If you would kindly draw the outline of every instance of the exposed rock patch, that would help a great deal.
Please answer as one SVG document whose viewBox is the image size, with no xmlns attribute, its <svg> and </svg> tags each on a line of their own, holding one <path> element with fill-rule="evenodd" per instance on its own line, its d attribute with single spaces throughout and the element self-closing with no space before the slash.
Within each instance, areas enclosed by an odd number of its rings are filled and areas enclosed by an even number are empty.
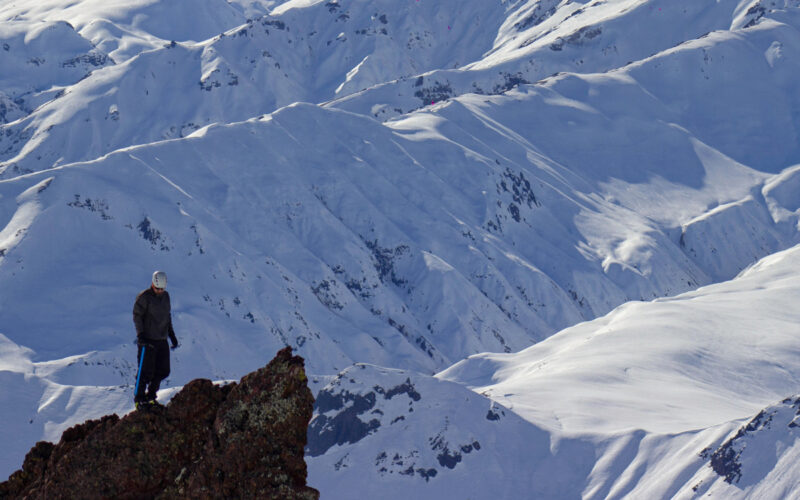
<svg viewBox="0 0 800 500">
<path fill-rule="evenodd" d="M 313 397 L 308 387 L 302 358 L 293 354 L 287 346 L 267 366 L 245 376 L 240 382 L 219 387 L 204 378 L 191 381 L 163 408 L 134 412 L 121 418 L 111 415 L 77 425 L 65 431 L 59 443 L 38 442 L 27 455 L 22 469 L 11 475 L 8 481 L 0 484 L 0 498 L 250 498 L 319 499 L 319 491 L 306 486 L 307 471 L 304 456 L 307 427 L 312 415 Z"/>
</svg>

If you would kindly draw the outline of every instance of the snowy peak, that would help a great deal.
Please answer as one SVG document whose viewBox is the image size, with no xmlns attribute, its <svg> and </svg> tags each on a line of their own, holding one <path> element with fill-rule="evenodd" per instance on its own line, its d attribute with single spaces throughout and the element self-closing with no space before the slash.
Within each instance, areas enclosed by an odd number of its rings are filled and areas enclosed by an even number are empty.
<svg viewBox="0 0 800 500">
<path fill-rule="evenodd" d="M 446 9 L 434 2 L 419 4 L 410 3 L 398 12 L 396 2 L 358 2 L 346 8 L 336 3 L 318 3 L 288 10 L 280 15 L 266 15 L 249 20 L 216 16 L 201 10 L 197 19 L 217 18 L 226 29 L 197 45 L 172 32 L 164 34 L 155 28 L 144 35 L 150 19 L 187 18 L 186 12 L 169 13 L 162 18 L 157 11 L 162 2 L 147 4 L 144 12 L 107 12 L 109 18 L 119 23 L 118 29 L 96 25 L 109 22 L 100 10 L 97 20 L 75 17 L 94 44 L 129 65 L 114 72 L 100 72 L 55 96 L 37 103 L 49 105 L 5 129 L 5 144 L 0 143 L 0 170 L 8 170 L 6 177 L 66 163 L 94 159 L 118 148 L 186 135 L 210 123 L 240 121 L 271 112 L 297 101 L 320 102 L 383 82 L 445 66 L 451 60 L 472 61 L 492 45 L 490 36 L 480 49 L 475 38 L 494 31 L 504 13 L 490 2 L 475 2 L 475 9 Z M 79 138 L 87 122 L 109 125 L 96 128 L 92 144 L 80 144 Z M 457 12 L 459 24 L 446 29 L 442 12 Z M 186 10 L 187 3 L 179 2 L 169 8 Z M 466 14 L 477 25 L 469 32 Z M 19 22 L 21 29 L 27 29 L 33 21 Z M 167 27 L 177 29 L 181 23 L 170 23 Z M 29 59 L 39 57 L 22 52 Z M 141 52 L 129 54 L 137 46 Z M 113 122 L 102 123 L 111 115 Z M 440 28 L 433 36 L 434 24 Z M 117 41 L 103 38 L 118 36 Z"/>
<path fill-rule="evenodd" d="M 551 498 L 557 496 L 604 498 L 619 496 L 670 498 L 787 498 L 797 491 L 797 430 L 800 423 L 800 399 L 793 397 L 759 411 L 774 395 L 790 391 L 799 382 L 783 368 L 796 365 L 796 308 L 790 307 L 799 295 L 795 271 L 800 247 L 767 257 L 731 282 L 710 286 L 675 298 L 620 307 L 606 317 L 565 330 L 520 353 L 477 355 L 434 377 L 357 365 L 344 371 L 320 391 L 312 426 L 316 438 L 325 440 L 324 453 L 309 458 L 310 477 L 336 490 L 354 474 L 371 474 L 369 483 L 393 484 L 398 470 L 385 465 L 393 459 L 406 465 L 405 456 L 437 471 L 434 476 L 408 473 L 403 494 L 438 495 L 467 481 L 477 497 L 504 490 L 507 497 Z M 484 475 L 479 486 L 468 480 L 477 459 L 485 470 L 506 470 L 504 459 L 526 464 L 529 474 Z M 446 429 L 447 455 L 435 446 L 438 426 Z M 482 446 L 467 453 L 452 445 L 472 439 Z M 461 382 L 473 389 L 472 395 L 434 381 Z M 568 458 L 570 464 L 554 471 L 550 466 Z M 486 449 L 502 450 L 486 458 Z M 427 449 L 418 434 L 428 437 Z M 348 432 L 359 428 L 357 437 Z"/>
<path fill-rule="evenodd" d="M 43 22 L 66 21 L 86 38 L 119 61 L 124 60 L 154 43 L 159 46 L 164 41 L 203 41 L 244 23 L 248 14 L 264 13 L 265 8 L 259 0 L 250 1 L 228 2 L 224 0 L 211 0 L 197 3 L 187 0 L 176 0 L 169 2 L 161 2 L 157 0 L 142 0 L 131 2 L 108 2 L 101 0 L 83 0 L 76 2 L 52 0 L 44 2 L 16 2 L 0 6 L 0 19 L 33 24 Z"/>
<path fill-rule="evenodd" d="M 752 2 L 718 2 L 713 4 L 689 1 L 671 2 L 667 5 L 657 2 L 632 0 L 577 2 L 560 2 L 555 0 L 514 4 L 494 43 L 494 48 L 475 62 L 458 69 L 445 68 L 425 74 L 425 83 L 415 79 L 391 82 L 345 98 L 334 105 L 387 120 L 419 108 L 467 93 L 498 94 L 521 84 L 536 82 L 561 72 L 586 73 L 603 73 L 667 52 L 717 31 L 724 32 L 739 28 L 734 19 L 743 19 L 742 6 Z M 754 19 L 749 16 L 748 28 L 771 19 L 784 19 L 796 15 L 797 3 L 777 2 Z"/>
<path fill-rule="evenodd" d="M 12 21 L 3 23 L 0 29 L 0 60 L 3 70 L 0 80 L 0 91 L 29 113 L 40 104 L 54 98 L 54 86 L 63 89 L 85 78 L 95 69 L 114 63 L 105 53 L 96 49 L 91 42 L 82 37 L 69 23 L 63 21 L 35 23 Z M 9 123 L 11 117 L 5 116 L 0 123 Z"/>
<path fill-rule="evenodd" d="M 188 2 L 151 2 L 129 9 L 98 8 L 95 17 L 67 9 L 63 14 L 94 47 L 92 54 L 71 56 L 73 60 L 95 62 L 106 53 L 120 63 L 152 49 L 159 54 L 117 73 L 99 73 L 81 88 L 61 87 L 62 93 L 43 94 L 23 110 L 26 114 L 62 95 L 69 97 L 54 108 L 77 110 L 90 103 L 104 114 L 70 112 L 56 121 L 46 118 L 53 108 L 7 128 L 4 135 L 13 139 L 0 147 L 0 169 L 14 175 L 69 162 L 93 159 L 118 148 L 186 135 L 210 123 L 238 121 L 265 114 L 296 101 L 320 103 L 336 99 L 331 105 L 386 120 L 466 93 L 495 94 L 563 72 L 592 73 L 609 71 L 666 51 L 716 30 L 729 30 L 735 13 L 730 2 L 708 5 L 685 1 L 658 7 L 652 2 L 591 2 L 581 7 L 575 2 L 525 2 L 508 5 L 504 2 L 404 2 L 358 0 L 345 2 L 289 2 L 268 14 L 247 20 L 237 9 L 224 2 L 204 4 L 203 10 L 187 15 Z M 114 115 L 119 122 L 96 130 L 100 137 L 89 147 L 69 148 L 85 122 L 101 120 L 112 105 L 120 109 L 139 102 L 170 103 L 163 111 L 149 106 Z M 777 19 L 790 20 L 796 6 L 790 3 L 763 10 L 757 26 L 773 26 Z M 791 45 L 773 39 L 771 62 L 790 61 Z M 17 24 L 27 30 L 41 19 L 55 19 L 55 11 L 33 11 Z M 178 40 L 191 52 L 178 59 L 163 47 L 173 48 Z M 678 102 L 663 100 L 668 109 L 686 109 L 685 98 L 676 95 Z M 779 116 L 784 139 L 790 139 L 794 125 Z M 21 51 L 22 64 L 45 59 L 33 52 Z M 752 93 L 765 91 L 757 85 L 734 97 L 744 103 Z M 738 111 L 739 115 L 718 118 L 726 122 L 752 110 L 721 106 L 719 110 Z M 725 63 L 725 57 L 702 54 L 706 65 Z M 779 95 L 767 108 L 786 107 Z M 120 87 L 111 100 L 107 95 L 108 85 Z M 6 122 L 19 117 L 20 111 L 6 112 Z M 195 32 L 180 30 L 188 17 Z M 13 102 L 17 92 L 0 86 Z M 733 156 L 747 164 L 758 159 Z M 180 20 L 160 25 L 158 20 L 166 18 Z M 717 75 L 723 75 L 737 64 L 731 63 Z M 700 65 L 701 77 L 708 79 L 707 69 Z M 10 7 L 5 16 L 21 15 Z M 145 83 L 159 75 L 157 86 Z M 753 71 L 740 64 L 744 75 Z M 521 33 L 532 38 L 520 41 Z"/>
<path fill-rule="evenodd" d="M 588 457 L 595 452 L 587 441 L 564 440 L 554 447 L 547 432 L 522 420 L 512 412 L 460 386 L 404 370 L 389 370 L 359 363 L 338 374 L 318 392 L 313 419 L 309 427 L 309 446 L 307 456 L 311 481 L 326 476 L 326 484 L 359 485 L 360 494 L 370 496 L 381 495 L 387 498 L 406 498 L 410 495 L 421 495 L 427 498 L 446 497 L 487 497 L 499 491 L 508 493 L 525 491 L 530 498 L 578 495 L 581 488 L 581 474 L 587 473 Z M 529 474 L 506 474 L 521 462 L 525 463 Z M 386 484 L 401 485 L 400 489 L 386 490 Z M 330 494 L 341 495 L 344 491 L 338 488 Z M 478 474 L 482 481 L 474 481 Z"/>
</svg>

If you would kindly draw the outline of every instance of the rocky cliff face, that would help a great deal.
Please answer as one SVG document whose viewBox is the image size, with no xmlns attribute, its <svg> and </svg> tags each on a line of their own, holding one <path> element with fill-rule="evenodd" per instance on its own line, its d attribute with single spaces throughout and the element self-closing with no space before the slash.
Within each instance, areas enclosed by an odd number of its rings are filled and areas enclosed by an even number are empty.
<svg viewBox="0 0 800 500">
<path fill-rule="evenodd" d="M 287 346 L 267 366 L 245 376 L 240 382 L 219 387 L 202 378 L 190 382 L 163 408 L 134 412 L 121 418 L 112 415 L 80 424 L 65 431 L 59 443 L 39 442 L 27 453 L 22 469 L 12 474 L 7 482 L 0 484 L 0 498 L 172 498 L 179 497 L 319 499 L 319 492 L 305 485 L 307 472 L 304 456 L 307 428 L 312 415 L 313 397 L 307 385 L 303 358 L 293 355 Z"/>
</svg>

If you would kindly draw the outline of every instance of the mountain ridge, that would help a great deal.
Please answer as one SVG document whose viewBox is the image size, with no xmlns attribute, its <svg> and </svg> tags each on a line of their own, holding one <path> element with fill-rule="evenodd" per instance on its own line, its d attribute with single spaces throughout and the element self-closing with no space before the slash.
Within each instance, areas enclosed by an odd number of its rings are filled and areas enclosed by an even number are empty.
<svg viewBox="0 0 800 500">
<path fill-rule="evenodd" d="M 571 393 L 558 379 L 575 368 L 570 353 L 517 394 L 501 384 L 430 378 L 468 368 L 489 378 L 500 361 L 541 351 L 582 330 L 602 344 L 589 330 L 600 322 L 632 324 L 665 306 L 752 346 L 742 325 L 709 321 L 725 310 L 724 293 L 705 298 L 719 304 L 704 310 L 685 297 L 716 283 L 742 284 L 756 262 L 800 243 L 798 182 L 800 106 L 793 86 L 800 47 L 797 1 L 770 2 L 536 1 L 443 4 L 420 0 L 389 12 L 389 2 L 208 2 L 197 16 L 197 31 L 163 22 L 155 2 L 105 4 L 84 0 L 61 12 L 59 0 L 35 5 L 22 0 L 0 9 L 10 27 L 0 33 L 0 54 L 31 70 L 27 91 L 0 79 L 0 284 L 0 376 L 9 384 L 0 396 L 11 411 L 2 470 L 15 470 L 31 442 L 52 439 L 79 420 L 130 410 L 130 382 L 135 378 L 129 305 L 156 267 L 169 273 L 175 327 L 181 342 L 162 399 L 197 377 L 228 381 L 262 365 L 263 354 L 289 345 L 306 359 L 315 392 L 342 402 L 316 408 L 317 425 L 339 419 L 367 432 L 360 440 L 325 436 L 309 461 L 313 484 L 336 496 L 356 468 L 371 471 L 375 496 L 399 479 L 423 497 L 445 491 L 485 463 L 501 475 L 529 456 L 512 437 L 518 431 L 540 444 L 541 490 L 521 476 L 495 489 L 510 497 L 523 490 L 597 498 L 688 492 L 685 479 L 709 464 L 699 451 L 721 446 L 741 421 L 795 391 L 773 375 L 796 366 L 791 356 L 756 368 L 768 376 L 769 399 L 746 396 L 764 384 L 740 380 L 746 398 L 720 390 L 717 409 L 699 409 L 706 386 L 670 385 L 670 398 L 686 387 L 680 433 L 672 437 L 642 401 L 618 401 L 644 374 L 621 367 L 595 386 L 590 372 L 576 382 L 616 418 L 618 426 L 572 435 L 569 421 L 583 422 L 581 400 L 554 422 Z M 707 335 L 685 336 L 695 325 L 681 325 L 673 347 L 691 360 L 714 360 Z M 520 399 L 548 379 L 565 394 L 535 412 Z M 600 349 L 581 359 L 601 372 L 626 356 Z M 345 393 L 325 386 L 343 373 L 353 378 L 349 392 L 368 412 L 353 411 Z M 777 310 L 761 321 L 786 341 L 794 333 Z M 411 421 L 408 402 L 430 421 L 418 433 L 392 434 Z M 38 46 L 48 25 L 65 43 L 52 56 Z M 558 476 L 547 463 L 581 462 L 577 476 Z M 704 363 L 697 379 L 727 373 L 721 363 Z M 452 416 L 441 402 L 464 398 L 463 416 Z M 756 345 L 749 358 L 722 348 L 720 356 L 755 362 L 762 353 Z M 170 4 L 185 22 L 188 2 Z M 91 53 L 107 56 L 101 68 L 88 61 Z M 453 36 L 476 42 L 447 48 Z M 705 490 L 725 497 L 722 485 Z M 31 35 L 29 48 L 17 37 Z"/>
</svg>

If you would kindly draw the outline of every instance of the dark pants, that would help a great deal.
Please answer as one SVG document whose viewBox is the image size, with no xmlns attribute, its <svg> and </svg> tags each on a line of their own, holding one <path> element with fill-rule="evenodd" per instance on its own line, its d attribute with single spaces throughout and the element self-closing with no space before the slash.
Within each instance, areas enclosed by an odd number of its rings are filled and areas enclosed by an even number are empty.
<svg viewBox="0 0 800 500">
<path fill-rule="evenodd" d="M 161 381 L 169 375 L 170 371 L 170 365 L 169 346 L 167 340 L 155 340 L 146 345 L 138 346 L 137 362 L 141 368 L 137 376 L 137 383 L 134 401 L 138 402 L 156 399 L 156 394 L 160 386 Z"/>
</svg>

